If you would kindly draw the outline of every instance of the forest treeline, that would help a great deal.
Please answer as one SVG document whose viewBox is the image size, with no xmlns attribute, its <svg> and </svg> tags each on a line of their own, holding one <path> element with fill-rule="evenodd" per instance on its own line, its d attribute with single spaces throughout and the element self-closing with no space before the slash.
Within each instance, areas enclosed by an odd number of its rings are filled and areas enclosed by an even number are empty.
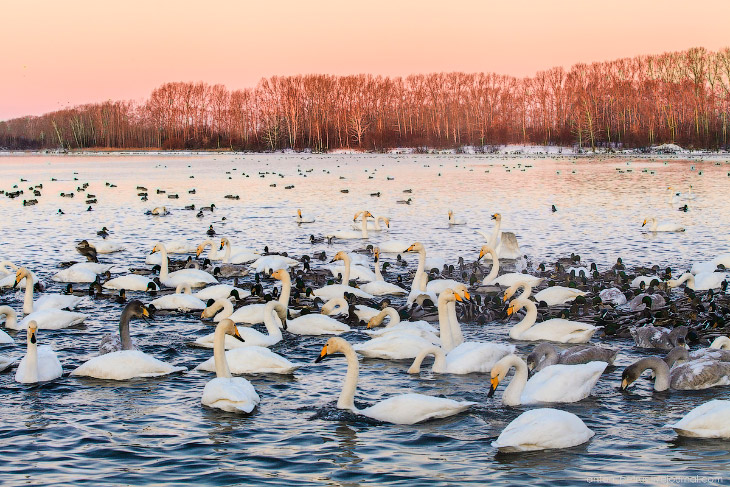
<svg viewBox="0 0 730 487">
<path fill-rule="evenodd" d="M 249 150 L 308 149 L 319 151 L 341 148 L 379 150 L 395 147 L 457 147 L 466 145 L 529 144 L 576 145 L 587 149 L 599 147 L 642 147 L 662 143 L 673 143 L 692 148 L 727 148 L 730 107 L 730 47 L 714 52 L 699 47 L 685 51 L 577 65 L 568 70 L 558 67 L 524 78 L 487 73 L 443 73 L 414 75 L 406 77 L 306 75 L 264 78 L 254 88 L 231 91 L 219 84 L 172 82 L 156 88 L 145 102 L 113 101 L 78 106 L 38 116 L 22 117 L 0 123 L 0 147 L 12 149 L 62 148 L 67 149 L 100 148 L 219 149 Z"/>
</svg>

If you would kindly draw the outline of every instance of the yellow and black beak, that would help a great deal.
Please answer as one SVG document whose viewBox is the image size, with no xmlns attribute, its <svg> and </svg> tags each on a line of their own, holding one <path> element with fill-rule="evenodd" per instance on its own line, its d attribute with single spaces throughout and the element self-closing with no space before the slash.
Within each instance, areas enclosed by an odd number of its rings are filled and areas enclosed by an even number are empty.
<svg viewBox="0 0 730 487">
<path fill-rule="evenodd" d="M 483 258 L 485 254 L 484 250 L 482 249 L 481 248 L 477 261 L 481 260 L 481 258 Z"/>
<path fill-rule="evenodd" d="M 491 215 L 491 219 L 495 220 L 497 219 L 497 215 L 499 214 L 496 213 Z"/>
<path fill-rule="evenodd" d="M 147 317 L 151 316 L 150 315 L 148 308 L 143 308 L 142 312 L 143 316 Z"/>
<path fill-rule="evenodd" d="M 196 257 L 199 257 L 203 250 L 199 245 L 196 250 Z"/>
<path fill-rule="evenodd" d="M 454 293 L 454 294 L 456 301 L 463 302 L 463 300 L 459 294 L 458 293 Z"/>
<path fill-rule="evenodd" d="M 647 221 L 647 219 L 645 219 L 642 224 L 642 227 L 646 225 Z"/>
<path fill-rule="evenodd" d="M 621 383 L 620 390 L 624 391 L 625 390 L 631 385 L 631 383 L 627 378 L 623 378 Z"/>
<path fill-rule="evenodd" d="M 414 248 L 415 244 L 412 245 L 405 251 L 408 252 L 414 251 Z"/>
<path fill-rule="evenodd" d="M 22 276 L 20 271 L 19 270 L 16 274 L 16 279 L 14 283 L 13 288 L 19 287 L 18 286 L 22 279 Z"/>
<path fill-rule="evenodd" d="M 370 319 L 367 324 L 366 327 L 366 329 L 369 329 L 375 327 L 373 319 Z"/>
<path fill-rule="evenodd" d="M 497 388 L 499 384 L 499 378 L 500 377 L 496 376 L 491 378 L 491 386 L 488 394 L 487 397 L 492 397 Z"/>
<path fill-rule="evenodd" d="M 510 316 L 515 313 L 514 305 L 510 305 L 507 310 L 507 315 Z"/>
<path fill-rule="evenodd" d="M 324 345 L 324 346 L 319 356 L 315 359 L 315 363 L 318 363 L 324 359 L 327 355 L 327 345 Z"/>
<path fill-rule="evenodd" d="M 503 302 L 507 302 L 508 300 L 511 296 L 509 296 L 509 295 L 505 293 L 504 297 L 503 298 Z"/>
<path fill-rule="evenodd" d="M 235 333 L 234 331 L 233 337 L 242 342 L 245 342 L 244 338 L 241 336 L 237 328 L 237 327 L 234 326 Z"/>
<path fill-rule="evenodd" d="M 468 291 L 464 291 L 464 298 L 466 299 L 470 299 L 470 295 Z"/>
</svg>

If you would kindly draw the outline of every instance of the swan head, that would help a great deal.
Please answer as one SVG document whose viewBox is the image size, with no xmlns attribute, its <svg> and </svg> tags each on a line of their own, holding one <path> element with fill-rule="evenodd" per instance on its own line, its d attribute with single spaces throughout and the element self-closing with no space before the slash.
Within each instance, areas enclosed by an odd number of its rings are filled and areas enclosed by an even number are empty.
<svg viewBox="0 0 730 487">
<path fill-rule="evenodd" d="M 365 219 L 370 218 L 374 218 L 374 216 L 371 212 L 367 211 L 364 211 L 363 214 L 363 218 Z"/>
<path fill-rule="evenodd" d="M 244 338 L 240 334 L 235 324 L 232 320 L 228 319 L 223 319 L 217 326 L 217 328 L 221 328 L 225 334 L 230 335 L 242 342 L 245 342 Z"/>
<path fill-rule="evenodd" d="M 298 208 L 297 213 L 300 219 L 301 217 L 302 219 L 301 209 L 299 209 Z"/>
<path fill-rule="evenodd" d="M 517 358 L 514 354 L 510 354 L 499 360 L 492 368 L 490 372 L 491 381 L 490 382 L 490 389 L 487 397 L 492 397 L 500 383 L 505 378 L 512 366 L 512 362 L 513 358 Z"/>
<path fill-rule="evenodd" d="M 28 277 L 30 274 L 27 268 L 23 267 L 20 267 L 16 272 L 16 277 L 15 282 L 12 288 L 16 288 L 22 280 L 24 278 Z"/>
<path fill-rule="evenodd" d="M 153 248 L 151 252 L 153 254 L 157 252 L 161 252 L 162 246 L 162 244 L 161 243 L 157 243 Z"/>
<path fill-rule="evenodd" d="M 385 219 L 384 217 L 384 221 L 385 223 L 387 228 L 391 227 L 390 226 L 390 219 L 386 217 Z"/>
<path fill-rule="evenodd" d="M 406 252 L 425 252 L 425 248 L 422 243 L 418 242 L 416 242 L 406 249 Z"/>
<path fill-rule="evenodd" d="M 270 276 L 280 281 L 284 279 L 288 276 L 288 272 L 284 269 L 279 269 L 272 272 L 271 272 Z"/>
<path fill-rule="evenodd" d="M 470 299 L 470 295 L 468 291 L 467 286 L 463 284 L 458 284 L 451 289 L 454 291 L 455 297 L 458 301 L 462 301 L 461 297 L 462 298 L 466 299 Z"/>
<path fill-rule="evenodd" d="M 483 245 L 480 250 L 480 252 L 477 261 L 481 260 L 484 256 L 488 253 L 494 257 L 496 253 L 494 249 L 488 245 Z"/>
<path fill-rule="evenodd" d="M 494 220 L 499 221 L 497 222 L 501 221 L 501 214 L 499 213 L 495 213 L 491 215 L 491 219 Z"/>
<path fill-rule="evenodd" d="M 521 287 L 525 293 L 528 285 L 525 281 L 519 281 L 511 286 L 505 290 L 503 298 L 503 302 L 507 302 L 517 291 Z"/>
<path fill-rule="evenodd" d="M 144 305 L 141 301 L 137 300 L 133 300 L 128 303 L 123 310 L 122 314 L 129 314 L 130 317 L 134 317 L 141 318 L 146 322 L 151 318 L 150 308 Z"/>
<path fill-rule="evenodd" d="M 319 355 L 315 360 L 315 363 L 319 363 L 328 356 L 339 352 L 343 352 L 346 350 L 351 348 L 347 341 L 341 338 L 337 337 L 331 337 L 326 343 L 322 349 Z"/>
<path fill-rule="evenodd" d="M 521 309 L 525 306 L 525 301 L 519 298 L 518 298 L 511 301 L 507 310 L 507 315 L 510 316 L 515 313 Z"/>
<path fill-rule="evenodd" d="M 333 258 L 331 261 L 332 262 L 343 260 L 343 262 L 346 258 L 346 252 L 344 251 L 339 251 Z"/>
<path fill-rule="evenodd" d="M 639 366 L 641 361 L 633 364 L 629 366 L 623 371 L 622 375 L 622 379 L 620 387 L 621 391 L 627 390 L 629 386 L 639 378 L 641 374 L 645 369 Z"/>
<path fill-rule="evenodd" d="M 37 324 L 35 320 L 31 320 L 28 324 L 27 331 L 27 337 L 28 343 L 34 344 L 34 346 L 37 342 L 36 333 L 37 335 L 37 328 L 38 328 Z"/>
<path fill-rule="evenodd" d="M 374 257 L 374 262 L 376 262 L 377 263 L 379 261 L 380 251 L 379 247 L 374 247 L 373 251 Z"/>
</svg>

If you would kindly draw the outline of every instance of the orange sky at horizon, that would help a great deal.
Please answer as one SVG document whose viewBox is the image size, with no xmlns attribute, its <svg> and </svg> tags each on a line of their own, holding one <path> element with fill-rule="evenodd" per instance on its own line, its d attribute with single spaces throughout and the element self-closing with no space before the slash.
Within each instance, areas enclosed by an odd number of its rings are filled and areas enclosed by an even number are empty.
<svg viewBox="0 0 730 487">
<path fill-rule="evenodd" d="M 709 0 L 691 3 L 679 0 L 618 0 L 600 5 L 584 0 L 441 1 L 425 0 L 372 0 L 363 5 L 332 0 L 280 0 L 271 6 L 258 2 L 211 0 L 207 2 L 159 0 L 153 1 L 131 0 L 118 4 L 80 0 L 57 2 L 26 0 L 3 6 L 4 21 L 0 41 L 4 47 L 0 85 L 0 121 L 23 115 L 37 115 L 69 106 L 106 100 L 144 100 L 155 87 L 169 81 L 203 81 L 236 89 L 254 86 L 264 76 L 320 73 L 340 75 L 362 73 L 401 76 L 416 73 L 463 71 L 529 76 L 542 69 L 678 50 L 701 46 L 713 51 L 730 45 L 726 22 L 730 15 L 730 0 Z"/>
</svg>

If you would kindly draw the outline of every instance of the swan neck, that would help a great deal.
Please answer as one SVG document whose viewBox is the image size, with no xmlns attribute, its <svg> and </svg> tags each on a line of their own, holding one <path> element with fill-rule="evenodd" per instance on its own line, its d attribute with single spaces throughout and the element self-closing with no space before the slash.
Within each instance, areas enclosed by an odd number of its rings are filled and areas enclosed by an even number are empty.
<svg viewBox="0 0 730 487">
<path fill-rule="evenodd" d="M 33 313 L 33 282 L 31 274 L 27 272 L 25 279 L 26 284 L 25 287 L 24 301 L 23 312 L 27 315 Z"/>
<path fill-rule="evenodd" d="M 283 338 L 280 327 L 280 321 L 274 307 L 267 306 L 268 312 L 266 310 L 264 313 L 264 324 L 268 334 L 268 338 L 277 339 L 278 342 Z"/>
<path fill-rule="evenodd" d="M 384 279 L 381 272 L 379 262 L 379 258 L 376 258 L 374 263 L 374 267 L 375 271 L 376 281 L 384 281 Z"/>
<path fill-rule="evenodd" d="M 120 319 L 119 330 L 121 345 L 121 350 L 132 350 L 133 348 L 130 335 L 129 326 L 131 318 L 131 310 L 125 309 L 122 314 Z"/>
<path fill-rule="evenodd" d="M 383 319 L 387 315 L 390 319 L 386 327 L 386 328 L 394 326 L 400 323 L 400 317 L 397 311 L 393 307 L 388 307 L 382 311 L 383 315 Z"/>
<path fill-rule="evenodd" d="M 37 343 L 34 343 L 30 338 L 30 332 L 28 332 L 28 336 L 26 358 L 26 369 L 25 382 L 39 382 L 38 371 L 39 367 L 37 349 Z"/>
<path fill-rule="evenodd" d="M 351 264 L 351 260 L 349 256 L 345 253 L 343 258 L 344 270 L 342 280 L 342 284 L 345 286 L 349 286 L 351 269 L 350 268 Z M 365 219 L 362 220 L 365 221 Z"/>
<path fill-rule="evenodd" d="M 160 279 L 165 281 L 168 277 L 168 265 L 167 252 L 165 246 L 161 244 L 157 244 L 160 249 L 161 257 L 161 262 Z"/>
<path fill-rule="evenodd" d="M 527 366 L 523 360 L 516 356 L 513 356 L 509 363 L 510 368 L 515 367 L 515 372 L 503 395 L 502 401 L 504 405 L 513 406 L 521 404 L 521 395 L 527 383 L 528 377 L 528 371 Z"/>
<path fill-rule="evenodd" d="M 418 265 L 413 281 L 412 288 L 419 289 L 422 291 L 426 291 L 425 286 L 423 286 L 422 277 L 424 275 L 425 269 L 426 252 L 424 248 L 419 251 L 419 256 Z"/>
<path fill-rule="evenodd" d="M 228 239 L 226 237 L 224 240 L 225 251 L 222 263 L 229 263 L 230 261 L 231 254 L 232 250 L 231 249 L 231 245 Z M 212 250 L 216 250 L 213 247 Z"/>
<path fill-rule="evenodd" d="M 288 313 L 288 308 L 290 299 L 291 289 L 291 278 L 287 272 L 283 272 L 282 278 L 280 279 L 282 287 L 281 293 L 278 301 L 283 305 Z"/>
<path fill-rule="evenodd" d="M 496 251 L 492 246 L 488 251 L 492 258 L 492 267 L 489 273 L 483 281 L 483 284 L 486 285 L 490 283 L 496 279 L 499 271 L 499 259 Z"/>
<path fill-rule="evenodd" d="M 500 219 L 498 220 L 497 220 L 491 236 L 489 240 L 488 245 L 494 249 L 496 249 L 497 244 L 500 236 L 501 224 L 501 219 Z"/>
<path fill-rule="evenodd" d="M 438 373 L 442 373 L 446 372 L 446 356 L 444 352 L 441 348 L 434 346 L 430 346 L 424 348 L 419 352 L 410 368 L 409 367 L 408 373 L 419 373 L 422 362 L 428 355 L 434 355 L 434 362 L 432 366 L 432 371 Z"/>
<path fill-rule="evenodd" d="M 527 330 L 535 324 L 537 317 L 537 309 L 534 302 L 527 300 L 521 301 L 521 302 L 526 310 L 527 311 L 525 317 L 518 323 L 511 328 L 509 334 L 512 339 L 518 339 Z"/>
<path fill-rule="evenodd" d="M 449 318 L 448 302 L 444 299 L 440 297 L 444 295 L 444 292 L 440 296 L 438 304 L 439 330 L 441 344 L 446 353 L 450 352 L 455 346 L 452 340 L 450 316 Z"/>
<path fill-rule="evenodd" d="M 368 233 L 367 222 L 368 218 L 365 213 L 364 215 L 363 213 L 362 224 L 362 238 L 366 239 L 367 237 L 368 239 Z"/>
<path fill-rule="evenodd" d="M 456 312 L 456 302 L 449 302 L 448 306 L 449 326 L 451 334 L 451 342 L 453 347 L 456 347 L 464 342 L 463 334 L 461 328 Z"/>
<path fill-rule="evenodd" d="M 337 404 L 338 409 L 345 409 L 353 411 L 358 411 L 354 404 L 354 395 L 356 390 L 359 374 L 359 364 L 357 356 L 354 350 L 350 346 L 342 351 L 346 357 L 347 363 L 347 372 Z"/>
<path fill-rule="evenodd" d="M 222 323 L 216 327 L 214 335 L 214 359 L 216 374 L 217 378 L 228 378 L 232 377 L 225 354 L 225 340 L 226 332 L 225 330 L 226 326 Z"/>
</svg>

